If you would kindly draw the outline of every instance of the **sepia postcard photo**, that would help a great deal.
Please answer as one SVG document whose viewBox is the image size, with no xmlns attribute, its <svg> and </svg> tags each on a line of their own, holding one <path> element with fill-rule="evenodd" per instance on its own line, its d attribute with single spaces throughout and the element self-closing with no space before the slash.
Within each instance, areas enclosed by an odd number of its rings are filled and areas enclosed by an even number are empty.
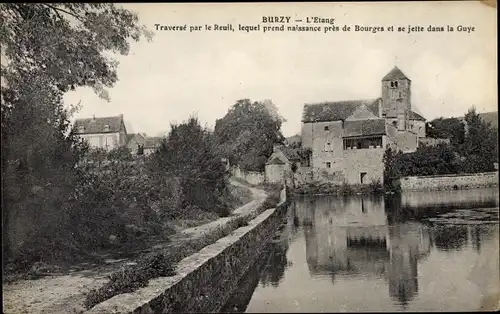
<svg viewBox="0 0 500 314">
<path fill-rule="evenodd" d="M 0 3 L 3 314 L 62 314 L 250 312 L 417 312 L 492 311 L 500 309 L 497 47 L 497 1 L 350 2 L 160 3 Z"/>
</svg>

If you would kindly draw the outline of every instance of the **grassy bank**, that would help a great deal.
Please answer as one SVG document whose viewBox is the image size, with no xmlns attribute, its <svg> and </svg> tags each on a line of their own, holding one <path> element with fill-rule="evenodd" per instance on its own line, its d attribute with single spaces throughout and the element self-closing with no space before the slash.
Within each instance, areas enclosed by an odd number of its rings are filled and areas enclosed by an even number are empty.
<svg viewBox="0 0 500 314">
<path fill-rule="evenodd" d="M 180 239 L 172 243 L 162 250 L 155 252 L 149 254 L 136 260 L 136 264 L 123 267 L 114 273 L 109 277 L 110 281 L 100 288 L 92 290 L 87 294 L 84 306 L 89 309 L 98 304 L 115 296 L 120 294 L 134 291 L 139 288 L 147 286 L 149 280 L 159 277 L 172 276 L 176 274 L 175 267 L 178 262 L 200 250 L 204 247 L 214 243 L 219 239 L 228 235 L 233 231 L 239 228 L 247 225 L 250 220 L 267 209 L 276 207 L 279 202 L 281 186 L 271 185 L 265 185 L 260 187 L 267 192 L 267 196 L 265 200 L 253 215 L 244 215 L 232 217 L 227 223 L 220 226 L 215 230 L 206 233 L 199 237 L 188 239 Z M 234 195 L 238 195 L 239 203 L 251 200 L 248 189 L 236 186 L 232 186 Z"/>
</svg>

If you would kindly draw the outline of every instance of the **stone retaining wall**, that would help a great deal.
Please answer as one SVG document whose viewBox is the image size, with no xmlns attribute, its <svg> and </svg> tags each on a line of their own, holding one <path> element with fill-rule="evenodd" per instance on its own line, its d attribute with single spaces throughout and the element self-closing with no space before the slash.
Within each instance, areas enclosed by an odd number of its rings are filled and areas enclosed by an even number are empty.
<svg viewBox="0 0 500 314">
<path fill-rule="evenodd" d="M 424 176 L 404 177 L 400 179 L 401 189 L 403 191 L 436 190 L 456 190 L 474 188 L 478 188 L 498 186 L 499 181 L 498 172 L 490 172 L 488 173 L 465 174 L 457 175 Z"/>
<path fill-rule="evenodd" d="M 223 238 L 181 261 L 177 267 L 177 275 L 170 277 L 163 277 L 150 280 L 148 286 L 131 293 L 121 294 L 97 305 L 85 313 L 142 313 L 199 312 L 216 312 L 220 310 L 237 286 L 240 278 L 253 263 L 262 248 L 274 233 L 279 221 L 283 218 L 286 213 L 287 202 L 281 202 L 277 208 L 269 209 L 250 221 L 248 225 L 237 229 L 228 236 Z M 286 191 L 280 196 L 284 197 Z"/>
</svg>

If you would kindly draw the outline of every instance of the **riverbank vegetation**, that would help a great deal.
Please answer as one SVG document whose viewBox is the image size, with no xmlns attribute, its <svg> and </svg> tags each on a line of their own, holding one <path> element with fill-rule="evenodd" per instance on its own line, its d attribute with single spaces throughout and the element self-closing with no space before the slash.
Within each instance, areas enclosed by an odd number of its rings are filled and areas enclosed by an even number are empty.
<svg viewBox="0 0 500 314">
<path fill-rule="evenodd" d="M 495 171 L 495 163 L 498 163 L 498 131 L 489 123 L 482 120 L 474 108 L 471 108 L 464 117 L 464 123 L 455 118 L 445 119 L 437 119 L 431 122 L 430 135 L 439 138 L 450 138 L 450 144 L 443 143 L 435 146 L 419 146 L 415 153 L 408 153 L 396 152 L 389 149 L 385 152 L 384 161 L 385 165 L 384 176 L 385 189 L 389 191 L 399 191 L 398 179 L 405 176 L 418 176 L 475 173 Z"/>
<path fill-rule="evenodd" d="M 230 186 L 213 133 L 202 127 L 195 117 L 183 123 L 173 126 L 158 150 L 150 156 L 139 158 L 133 157 L 125 147 L 108 152 L 92 149 L 72 133 L 70 119 L 80 107 L 64 105 L 63 98 L 66 92 L 80 88 L 90 87 L 102 98 L 109 100 L 106 88 L 112 87 L 117 80 L 117 63 L 105 53 L 112 52 L 124 55 L 128 53 L 131 40 L 150 39 L 151 35 L 138 21 L 136 14 L 112 4 L 25 4 L 9 3 L 0 5 L 2 64 L 1 114 L 2 202 L 4 279 L 17 278 L 14 274 L 29 274 L 44 269 L 66 270 L 71 265 L 81 262 L 100 262 L 103 252 L 131 252 L 145 247 L 154 239 L 165 241 L 178 229 L 177 222 L 191 226 L 229 215 L 230 209 L 242 204 L 240 196 L 249 193 Z"/>
<path fill-rule="evenodd" d="M 378 194 L 384 192 L 383 187 L 379 179 L 365 185 L 357 184 L 349 184 L 345 182 L 341 184 L 332 183 L 326 182 L 315 182 L 297 187 L 293 188 L 293 194 L 300 195 L 331 195 L 344 196 L 362 194 Z"/>
</svg>

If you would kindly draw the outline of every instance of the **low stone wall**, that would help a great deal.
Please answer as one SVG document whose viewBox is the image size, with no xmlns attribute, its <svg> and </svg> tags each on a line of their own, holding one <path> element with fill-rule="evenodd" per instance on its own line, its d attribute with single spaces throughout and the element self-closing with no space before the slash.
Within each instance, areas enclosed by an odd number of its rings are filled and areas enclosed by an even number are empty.
<svg viewBox="0 0 500 314">
<path fill-rule="evenodd" d="M 268 209 L 244 226 L 234 231 L 228 236 L 223 238 L 181 261 L 177 267 L 177 275 L 170 277 L 163 277 L 150 280 L 148 286 L 131 293 L 121 294 L 97 305 L 86 313 L 102 314 L 117 313 L 142 313 L 199 312 L 217 312 L 222 308 L 238 285 L 239 280 L 253 263 L 262 248 L 274 233 L 279 221 L 283 218 L 286 213 L 287 202 L 281 202 L 276 208 Z M 286 199 L 286 191 L 284 188 L 281 194 L 282 200 Z"/>
<path fill-rule="evenodd" d="M 264 183 L 265 181 L 265 172 L 247 171 L 241 170 L 238 166 L 234 166 L 231 170 L 231 174 L 233 177 L 241 179 L 248 183 L 252 185 L 259 185 Z"/>
<path fill-rule="evenodd" d="M 466 174 L 456 175 L 423 176 L 404 177 L 399 180 L 402 191 L 439 190 L 454 190 L 474 188 L 478 188 L 498 186 L 499 181 L 498 172 L 491 172 L 487 173 Z"/>
</svg>

